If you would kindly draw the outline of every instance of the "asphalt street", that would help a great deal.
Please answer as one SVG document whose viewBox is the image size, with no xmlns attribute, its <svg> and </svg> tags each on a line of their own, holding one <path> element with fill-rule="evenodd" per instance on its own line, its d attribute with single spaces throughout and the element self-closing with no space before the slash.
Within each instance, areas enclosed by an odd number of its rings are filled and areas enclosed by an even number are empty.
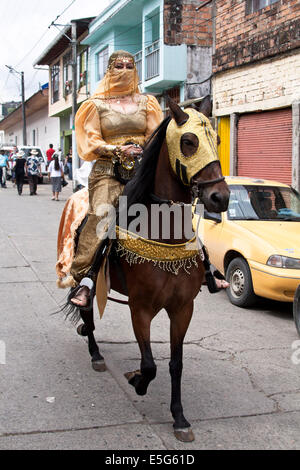
<svg viewBox="0 0 300 470">
<path fill-rule="evenodd" d="M 0 449 L 85 449 L 126 450 L 265 449 L 300 449 L 300 443 L 300 356 L 296 351 L 298 337 L 293 322 L 291 305 L 262 300 L 254 309 L 241 309 L 230 304 L 225 292 L 212 295 L 204 288 L 196 300 L 193 319 L 185 339 L 182 396 L 185 415 L 192 425 L 195 436 L 195 442 L 184 444 L 174 438 L 172 426 L 173 422 L 169 409 L 170 396 L 169 357 L 169 323 L 166 313 L 162 312 L 153 322 L 152 331 L 153 352 L 158 369 L 156 379 L 150 384 L 147 396 L 139 397 L 128 384 L 123 373 L 139 368 L 140 355 L 132 329 L 128 307 L 110 302 L 102 320 L 96 316 L 96 338 L 108 368 L 106 372 L 99 373 L 92 369 L 85 339 L 77 335 L 75 328 L 60 315 L 52 315 L 67 293 L 57 290 L 55 282 L 56 238 L 60 215 L 66 199 L 71 193 L 71 184 L 64 190 L 60 202 L 51 201 L 50 185 L 46 184 L 38 186 L 38 196 L 30 197 L 27 184 L 22 197 L 8 182 L 8 189 L 0 189 L 0 378 Z"/>
</svg>

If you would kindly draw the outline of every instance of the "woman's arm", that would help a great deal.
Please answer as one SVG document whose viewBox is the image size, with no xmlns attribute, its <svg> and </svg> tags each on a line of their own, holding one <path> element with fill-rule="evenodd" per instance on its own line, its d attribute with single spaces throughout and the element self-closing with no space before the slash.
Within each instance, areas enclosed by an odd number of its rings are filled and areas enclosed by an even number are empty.
<svg viewBox="0 0 300 470">
<path fill-rule="evenodd" d="M 77 113 L 75 119 L 76 138 L 78 154 L 83 160 L 90 161 L 96 160 L 101 156 L 108 157 L 112 157 L 117 146 L 108 145 L 102 137 L 100 121 L 98 110 L 93 102 L 88 100 L 82 104 Z"/>
<path fill-rule="evenodd" d="M 164 117 L 163 118 L 163 113 L 159 104 L 156 98 L 152 95 L 147 95 L 148 100 L 147 105 L 147 126 L 145 135 L 146 141 L 147 141 L 154 131 L 162 121 Z"/>
</svg>

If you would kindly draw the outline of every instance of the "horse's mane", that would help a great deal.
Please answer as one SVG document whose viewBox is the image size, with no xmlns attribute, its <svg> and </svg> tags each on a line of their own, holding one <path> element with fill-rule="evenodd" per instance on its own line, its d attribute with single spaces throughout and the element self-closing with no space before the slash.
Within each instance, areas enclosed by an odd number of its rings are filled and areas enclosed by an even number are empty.
<svg viewBox="0 0 300 470">
<path fill-rule="evenodd" d="M 147 142 L 144 149 L 142 162 L 136 174 L 128 184 L 125 187 L 123 195 L 127 196 L 127 207 L 129 207 L 133 204 L 138 203 L 142 204 L 146 202 L 146 199 L 153 190 L 154 179 L 159 153 L 166 134 L 166 130 L 171 118 L 167 116 L 155 130 L 150 137 Z"/>
</svg>

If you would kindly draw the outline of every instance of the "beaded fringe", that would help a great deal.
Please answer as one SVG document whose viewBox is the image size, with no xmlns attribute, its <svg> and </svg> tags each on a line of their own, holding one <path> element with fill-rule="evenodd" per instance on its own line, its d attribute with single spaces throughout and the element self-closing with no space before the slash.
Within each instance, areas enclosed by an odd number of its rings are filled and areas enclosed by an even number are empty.
<svg viewBox="0 0 300 470">
<path fill-rule="evenodd" d="M 131 251 L 123 247 L 119 241 L 115 247 L 117 254 L 121 257 L 125 257 L 125 259 L 130 265 L 137 264 L 141 264 L 145 262 L 152 262 L 156 266 L 163 270 L 171 273 L 175 275 L 179 275 L 179 270 L 183 268 L 186 273 L 190 274 L 189 270 L 194 266 L 198 267 L 197 259 L 199 255 L 199 253 L 188 258 L 169 261 L 151 259 L 140 255 Z"/>
</svg>

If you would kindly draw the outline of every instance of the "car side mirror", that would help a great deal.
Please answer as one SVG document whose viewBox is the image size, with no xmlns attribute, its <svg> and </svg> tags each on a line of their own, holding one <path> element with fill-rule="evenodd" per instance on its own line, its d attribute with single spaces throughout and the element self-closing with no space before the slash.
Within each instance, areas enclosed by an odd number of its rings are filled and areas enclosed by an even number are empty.
<svg viewBox="0 0 300 470">
<path fill-rule="evenodd" d="M 222 218 L 221 214 L 217 213 L 204 211 L 204 219 L 212 220 L 213 221 L 217 223 L 221 223 L 222 222 Z"/>
</svg>

